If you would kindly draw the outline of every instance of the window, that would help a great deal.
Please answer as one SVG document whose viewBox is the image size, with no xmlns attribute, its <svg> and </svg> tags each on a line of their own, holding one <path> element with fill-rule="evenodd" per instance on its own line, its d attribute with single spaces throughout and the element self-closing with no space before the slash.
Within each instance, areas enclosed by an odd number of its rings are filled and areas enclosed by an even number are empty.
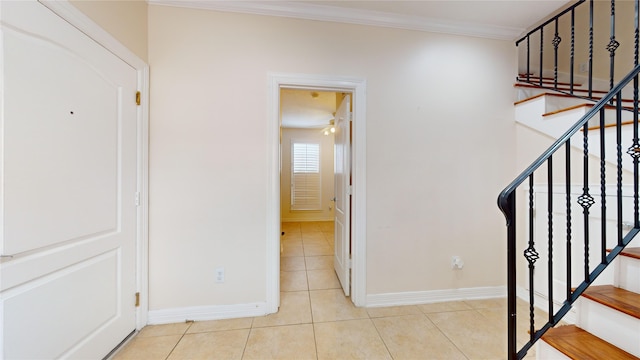
<svg viewBox="0 0 640 360">
<path fill-rule="evenodd" d="M 292 156 L 291 197 L 291 210 L 321 210 L 321 203 L 320 148 L 320 143 L 308 143 L 296 142 L 295 139 L 292 143 Z"/>
</svg>

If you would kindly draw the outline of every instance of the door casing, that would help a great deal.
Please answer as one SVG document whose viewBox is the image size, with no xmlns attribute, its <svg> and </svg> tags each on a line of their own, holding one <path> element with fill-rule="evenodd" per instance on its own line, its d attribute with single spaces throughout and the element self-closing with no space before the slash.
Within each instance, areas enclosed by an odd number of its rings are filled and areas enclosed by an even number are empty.
<svg viewBox="0 0 640 360">
<path fill-rule="evenodd" d="M 267 313 L 274 313 L 278 311 L 280 290 L 280 171 L 280 90 L 283 88 L 345 92 L 353 93 L 352 155 L 351 153 L 352 179 L 351 235 L 352 241 L 352 290 L 351 299 L 356 306 L 366 306 L 366 143 L 366 79 L 340 76 L 304 74 L 271 73 L 268 77 L 268 113 L 267 146 L 268 168 L 267 220 L 266 269 Z"/>
</svg>

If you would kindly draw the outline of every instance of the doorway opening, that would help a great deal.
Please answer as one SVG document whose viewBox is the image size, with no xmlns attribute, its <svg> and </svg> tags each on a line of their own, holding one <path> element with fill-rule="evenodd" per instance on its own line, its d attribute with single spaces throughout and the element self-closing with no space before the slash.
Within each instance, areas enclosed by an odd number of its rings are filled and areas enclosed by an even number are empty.
<svg viewBox="0 0 640 360">
<path fill-rule="evenodd" d="M 349 120 L 342 116 L 343 128 L 347 124 L 352 133 L 348 138 L 350 151 L 348 158 L 350 164 L 349 185 L 340 190 L 348 196 L 350 207 L 348 215 L 350 226 L 347 230 L 348 238 L 352 241 L 346 250 L 352 254 L 346 263 L 350 272 L 347 285 L 344 289 L 346 294 L 351 296 L 351 300 L 357 307 L 366 305 L 365 293 L 365 251 L 366 247 L 365 226 L 365 148 L 365 92 L 366 82 L 362 79 L 308 75 L 270 75 L 269 94 L 269 179 L 270 189 L 268 201 L 269 208 L 267 250 L 267 313 L 276 313 L 280 302 L 280 288 L 281 222 L 284 217 L 280 207 L 292 206 L 290 192 L 285 198 L 281 189 L 281 181 L 286 171 L 289 178 L 287 186 L 291 187 L 291 169 L 284 167 L 286 161 L 290 163 L 291 151 L 293 143 L 308 144 L 312 143 L 303 141 L 292 143 L 293 137 L 281 128 L 282 101 L 288 92 L 299 91 L 306 96 L 311 96 L 334 92 L 336 100 L 342 100 L 342 93 L 352 99 Z M 321 198 L 319 202 L 310 206 L 318 207 L 316 215 L 321 214 L 326 210 L 335 213 L 335 202 L 323 205 Z M 314 130 L 318 136 L 322 136 L 322 130 L 328 129 L 331 124 L 327 122 L 324 127 Z M 326 225 L 323 229 L 325 234 L 330 231 Z M 301 203 L 294 206 L 309 206 Z"/>
<path fill-rule="evenodd" d="M 340 132 L 335 120 L 337 110 L 345 100 L 349 101 L 350 95 L 333 91 L 280 88 L 281 150 L 280 194 L 281 198 L 281 226 L 280 289 L 283 296 L 292 291 L 330 290 L 337 293 L 342 287 L 348 295 L 350 285 L 339 266 L 334 269 L 334 262 L 339 265 L 343 262 L 334 260 L 339 250 L 350 250 L 350 243 L 335 249 L 334 244 L 344 237 L 335 235 L 335 211 L 334 207 L 343 196 L 338 196 L 337 190 L 342 190 L 342 186 L 336 186 L 335 166 L 334 155 L 335 139 L 341 139 Z M 341 282 L 338 273 L 344 277 Z"/>
</svg>

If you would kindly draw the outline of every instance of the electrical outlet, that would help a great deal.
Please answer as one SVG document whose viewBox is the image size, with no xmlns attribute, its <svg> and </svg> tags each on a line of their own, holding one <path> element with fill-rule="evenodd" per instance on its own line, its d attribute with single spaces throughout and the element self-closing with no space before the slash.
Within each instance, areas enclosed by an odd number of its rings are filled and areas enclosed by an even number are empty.
<svg viewBox="0 0 640 360">
<path fill-rule="evenodd" d="M 215 282 L 218 283 L 223 283 L 225 280 L 225 271 L 224 267 L 219 267 L 215 269 Z"/>
<path fill-rule="evenodd" d="M 458 270 L 463 268 L 464 266 L 464 261 L 458 256 L 452 256 L 451 264 L 451 268 L 455 270 Z"/>
</svg>

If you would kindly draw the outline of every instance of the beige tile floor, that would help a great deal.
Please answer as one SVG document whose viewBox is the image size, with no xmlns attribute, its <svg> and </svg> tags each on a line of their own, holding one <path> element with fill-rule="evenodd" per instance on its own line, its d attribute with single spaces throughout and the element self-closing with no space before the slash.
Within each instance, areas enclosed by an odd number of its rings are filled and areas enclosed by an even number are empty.
<svg viewBox="0 0 640 360">
<path fill-rule="evenodd" d="M 449 302 L 410 306 L 375 308 L 356 308 L 343 293 L 333 268 L 333 222 L 315 222 L 311 223 L 283 223 L 281 266 L 281 306 L 278 313 L 262 317 L 147 326 L 113 357 L 118 360 L 133 359 L 379 359 L 505 359 L 506 339 L 506 304 L 504 299 Z M 535 357 L 532 350 L 528 357 Z"/>
</svg>

